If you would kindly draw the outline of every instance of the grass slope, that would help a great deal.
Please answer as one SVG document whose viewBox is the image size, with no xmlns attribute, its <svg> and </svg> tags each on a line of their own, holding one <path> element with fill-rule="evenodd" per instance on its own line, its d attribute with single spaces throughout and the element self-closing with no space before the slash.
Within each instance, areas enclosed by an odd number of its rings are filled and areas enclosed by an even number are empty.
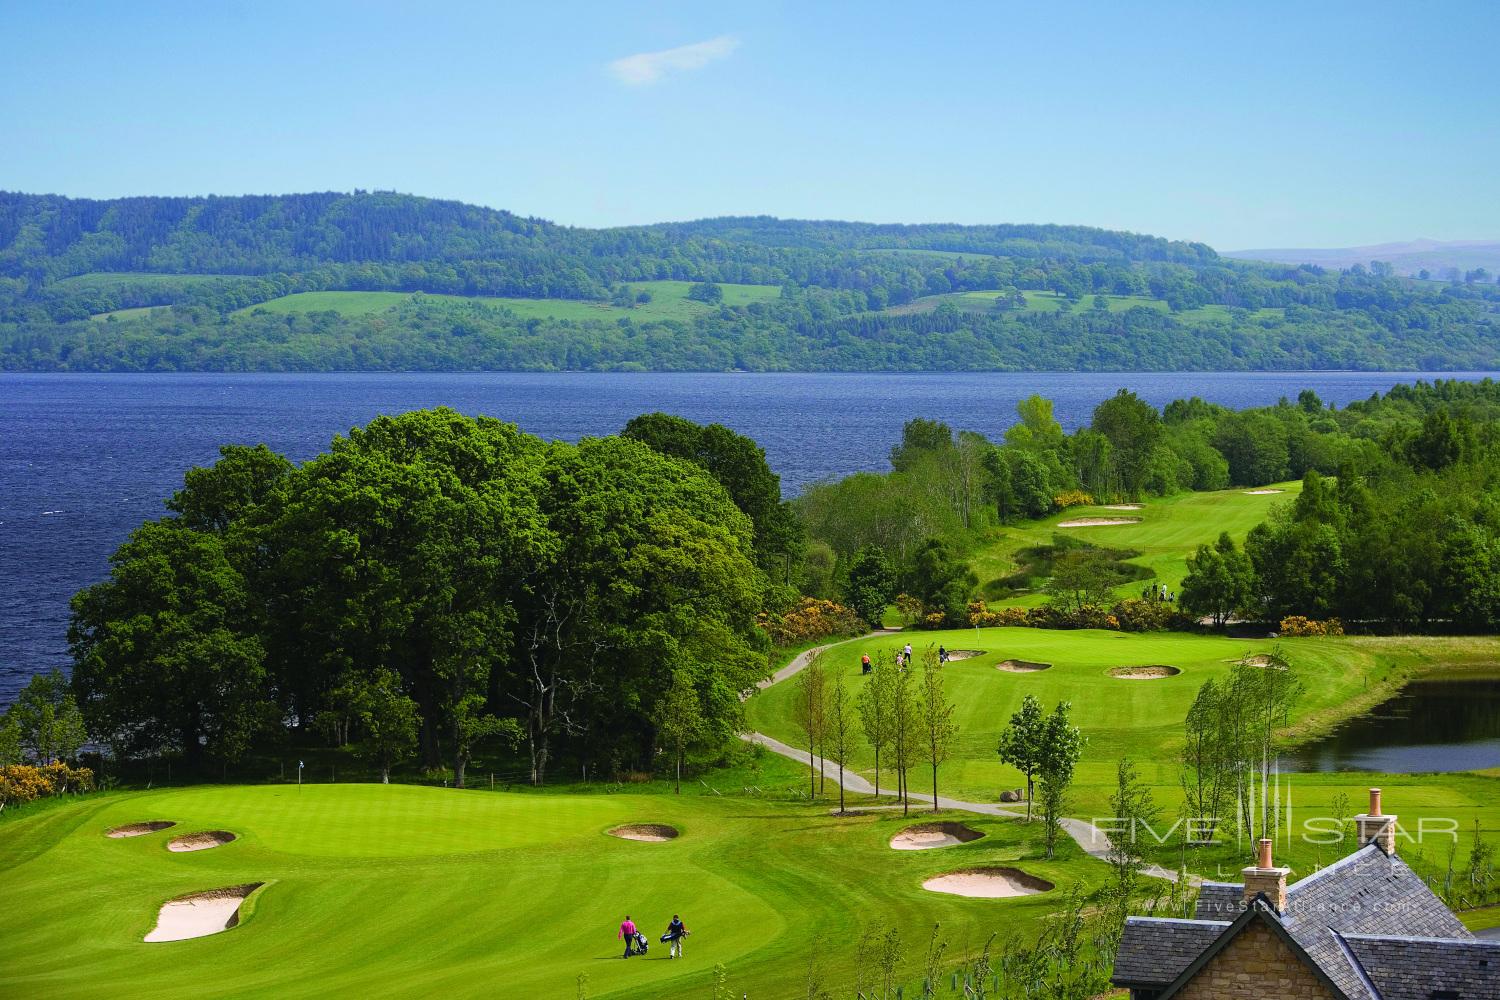
<svg viewBox="0 0 1500 1000">
<path fill-rule="evenodd" d="M 351 784 L 295 786 L 219 786 L 95 796 L 0 822 L 0 996 L 129 999 L 200 995 L 286 998 L 340 996 L 574 996 L 580 973 L 592 998 L 707 995 L 714 963 L 725 963 L 735 995 L 789 996 L 803 973 L 813 935 L 826 934 L 833 973 L 847 978 L 855 940 L 866 923 L 898 928 L 907 944 L 909 977 L 935 920 L 957 948 L 978 948 L 991 931 L 1031 932 L 1073 883 L 1100 884 L 1106 867 L 1066 843 L 1055 861 L 1042 861 L 1038 828 L 1006 820 L 965 818 L 988 837 L 947 851 L 897 852 L 887 846 L 891 836 L 912 822 L 887 813 L 840 818 L 827 805 L 690 794 L 543 794 Z M 200 940 L 144 944 L 160 902 L 180 894 L 252 881 L 268 883 L 243 907 L 240 927 Z M 1022 899 L 970 900 L 933 894 L 919 887 L 929 875 L 977 864 L 1017 864 L 1059 885 L 1054 893 Z M 604 836 L 607 827 L 630 821 L 671 822 L 683 835 L 666 844 L 639 844 Z M 173 834 L 204 829 L 230 829 L 240 840 L 212 851 L 172 855 L 164 845 Z M 621 962 L 614 929 L 629 912 L 654 943 L 647 958 Z M 681 912 L 692 932 L 685 960 L 669 962 L 656 942 L 672 913 Z M 158 818 L 178 821 L 171 831 L 124 841 L 102 836 L 113 825 Z M 796 778 L 796 766 L 778 759 L 767 767 Z"/>
<path fill-rule="evenodd" d="M 993 532 L 987 541 L 975 548 L 970 560 L 981 581 L 981 593 L 993 605 L 1040 605 L 1048 599 L 1039 589 L 1046 581 L 1034 580 L 1031 591 L 1013 595 L 998 582 L 1020 568 L 1015 554 L 1026 547 L 1050 544 L 1054 534 L 1063 534 L 1108 547 L 1139 550 L 1142 554 L 1131 561 L 1152 569 L 1155 581 L 1177 592 L 1186 573 L 1186 560 L 1199 545 L 1215 541 L 1226 530 L 1239 544 L 1252 527 L 1264 520 L 1274 505 L 1296 497 L 1302 487 L 1299 481 L 1269 486 L 1284 492 L 1257 496 L 1240 489 L 1211 492 L 1194 492 L 1147 500 L 1140 510 L 1120 511 L 1077 506 L 1042 519 L 1005 526 Z M 1058 523 L 1088 517 L 1142 519 L 1136 524 L 1061 529 Z M 1118 597 L 1139 596 L 1142 583 L 1117 587 Z"/>
<path fill-rule="evenodd" d="M 609 320 L 628 318 L 643 321 L 670 319 L 686 320 L 715 308 L 687 298 L 691 282 L 663 280 L 628 283 L 633 290 L 651 292 L 653 301 L 627 309 L 602 303 L 579 300 L 433 294 L 423 294 L 424 300 L 443 302 L 471 302 L 507 308 L 524 318 L 545 318 L 569 320 Z M 383 312 L 413 298 L 412 293 L 385 291 L 321 291 L 291 294 L 237 311 L 243 314 L 259 309 L 275 313 L 333 311 L 352 316 Z M 722 284 L 725 305 L 736 306 L 776 299 L 780 294 L 780 287 L 764 285 Z"/>
</svg>

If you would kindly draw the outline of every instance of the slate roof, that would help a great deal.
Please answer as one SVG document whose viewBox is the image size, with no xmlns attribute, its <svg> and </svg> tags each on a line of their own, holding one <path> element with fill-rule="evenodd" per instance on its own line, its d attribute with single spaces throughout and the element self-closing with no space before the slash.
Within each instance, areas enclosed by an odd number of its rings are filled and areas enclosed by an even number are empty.
<svg viewBox="0 0 1500 1000">
<path fill-rule="evenodd" d="M 1330 866 L 1289 886 L 1283 914 L 1262 906 L 1265 918 L 1274 922 L 1328 981 L 1349 1000 L 1500 1000 L 1500 943 L 1478 942 L 1405 862 L 1372 843 Z M 1220 948 L 1244 926 L 1248 916 L 1241 884 L 1208 882 L 1201 887 L 1195 920 L 1128 918 L 1116 961 L 1114 980 L 1117 985 L 1163 988 L 1178 982 L 1203 953 Z"/>
<path fill-rule="evenodd" d="M 1346 949 L 1356 960 L 1366 982 L 1374 987 L 1379 1000 L 1429 1000 L 1447 995 L 1454 1000 L 1500 1000 L 1500 942 L 1416 937 L 1350 936 L 1343 939 Z"/>
<path fill-rule="evenodd" d="M 1114 981 L 1121 986 L 1163 986 L 1173 981 L 1231 924 L 1227 921 L 1216 921 L 1139 917 L 1127 917 L 1114 967 Z"/>
<path fill-rule="evenodd" d="M 1369 998 L 1370 991 L 1346 956 L 1335 935 L 1390 936 L 1472 940 L 1472 935 L 1405 862 L 1371 843 L 1338 862 L 1289 886 L 1282 922 L 1291 935 L 1349 998 Z"/>
<path fill-rule="evenodd" d="M 1206 882 L 1201 883 L 1195 911 L 1195 918 L 1201 920 L 1221 920 L 1232 921 L 1244 910 L 1243 897 L 1244 886 L 1240 883 Z"/>
</svg>

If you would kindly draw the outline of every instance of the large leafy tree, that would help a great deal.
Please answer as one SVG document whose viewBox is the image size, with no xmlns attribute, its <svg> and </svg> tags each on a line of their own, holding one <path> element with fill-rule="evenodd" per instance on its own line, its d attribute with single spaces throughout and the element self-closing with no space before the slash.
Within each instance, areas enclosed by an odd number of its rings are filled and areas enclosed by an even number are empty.
<svg viewBox="0 0 1500 1000">
<path fill-rule="evenodd" d="M 511 649 L 520 576 L 553 548 L 538 506 L 542 444 L 507 424 L 441 409 L 380 418 L 336 441 L 330 451 L 299 468 L 254 531 L 267 558 L 258 580 L 272 661 L 286 708 L 300 720 L 319 710 L 336 680 L 355 670 L 395 670 L 421 709 L 422 751 L 428 766 L 436 765 L 445 740 L 460 784 L 474 740 L 499 732 L 500 720 L 486 714 L 496 668 L 504 664 Z"/>
<path fill-rule="evenodd" d="M 720 737 L 742 727 L 740 693 L 752 687 L 766 669 L 754 618 L 764 595 L 764 578 L 754 565 L 752 524 L 718 482 L 694 464 L 670 458 L 634 440 L 607 438 L 550 446 L 546 456 L 540 502 L 555 547 L 524 574 L 516 601 L 515 653 L 507 673 L 506 695 L 522 708 L 534 782 L 543 782 L 557 734 L 569 734 L 593 752 L 637 758 L 649 753 L 656 740 L 647 716 L 679 668 L 692 672 L 710 730 Z"/>
<path fill-rule="evenodd" d="M 750 518 L 754 531 L 754 546 L 757 565 L 782 584 L 794 579 L 801 562 L 805 542 L 802 527 L 792 507 L 781 498 L 780 477 L 772 471 L 761 447 L 753 440 L 718 424 L 700 425 L 679 416 L 656 412 L 635 417 L 626 424 L 621 436 L 641 441 L 664 455 L 685 459 L 703 468 L 726 489 L 734 503 Z"/>
<path fill-rule="evenodd" d="M 258 638 L 247 630 L 249 598 L 243 577 L 230 562 L 219 536 L 194 530 L 171 518 L 142 525 L 112 557 L 111 577 L 74 597 L 70 641 L 75 661 L 74 684 L 90 733 L 126 752 L 178 751 L 195 764 L 206 750 L 232 759 L 268 721 L 263 648 Z"/>
<path fill-rule="evenodd" d="M 880 548 L 870 545 L 856 555 L 848 571 L 844 591 L 849 604 L 871 627 L 879 627 L 886 608 L 897 594 L 896 572 L 890 560 Z"/>
</svg>

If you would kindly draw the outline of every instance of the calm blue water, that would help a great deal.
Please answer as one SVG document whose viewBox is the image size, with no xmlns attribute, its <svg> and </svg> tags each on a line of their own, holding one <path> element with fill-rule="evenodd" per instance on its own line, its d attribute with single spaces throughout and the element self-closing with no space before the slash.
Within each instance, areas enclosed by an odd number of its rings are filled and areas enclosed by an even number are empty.
<svg viewBox="0 0 1500 1000">
<path fill-rule="evenodd" d="M 1055 400 L 1058 418 L 1069 430 L 1086 423 L 1094 405 L 1124 386 L 1156 405 L 1194 394 L 1233 407 L 1267 404 L 1310 386 L 1331 403 L 1342 404 L 1420 377 L 1410 373 L 1320 373 L 964 374 L 626 374 L 0 375 L 0 706 L 6 705 L 31 673 L 67 662 L 65 633 L 70 595 L 106 575 L 108 556 L 136 524 L 164 513 L 160 502 L 178 486 L 185 468 L 214 461 L 221 443 L 264 443 L 298 461 L 322 451 L 332 436 L 379 415 L 438 405 L 502 418 L 543 437 L 569 439 L 611 433 L 641 411 L 664 410 L 702 422 L 718 421 L 759 441 L 789 493 L 818 478 L 882 468 L 905 420 L 920 415 L 996 437 L 1013 421 L 1015 402 L 1035 391 Z M 1448 373 L 1438 377 L 1481 378 L 1485 373 Z"/>
</svg>

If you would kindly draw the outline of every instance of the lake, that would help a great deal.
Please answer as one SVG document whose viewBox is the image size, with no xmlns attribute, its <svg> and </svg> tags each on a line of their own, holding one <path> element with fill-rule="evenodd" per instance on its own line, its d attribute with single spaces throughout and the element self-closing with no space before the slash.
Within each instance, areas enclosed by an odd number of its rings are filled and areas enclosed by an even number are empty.
<svg viewBox="0 0 1500 1000">
<path fill-rule="evenodd" d="M 32 672 L 67 663 L 65 633 L 70 595 L 107 574 L 108 556 L 141 521 L 162 515 L 161 501 L 179 486 L 184 469 L 213 462 L 222 443 L 264 443 L 298 461 L 324 450 L 331 437 L 378 415 L 438 405 L 498 417 L 544 437 L 567 439 L 614 433 L 638 413 L 661 409 L 702 422 L 720 422 L 759 441 L 789 494 L 820 478 L 883 468 L 905 420 L 922 415 L 997 438 L 1013 422 L 1015 402 L 1035 392 L 1055 400 L 1058 419 L 1070 430 L 1087 423 L 1094 405 L 1124 386 L 1157 406 L 1193 394 L 1232 407 L 1269 404 L 1309 387 L 1339 406 L 1418 378 L 1483 378 L 1487 373 L 1270 373 L 660 374 L 140 374 L 66 375 L 0 374 L 0 706 L 7 705 Z"/>
<path fill-rule="evenodd" d="M 1488 678 L 1425 679 L 1411 683 L 1396 696 L 1364 715 L 1352 719 L 1327 736 L 1280 756 L 1282 770 L 1328 772 L 1358 770 L 1397 773 L 1452 772 L 1500 767 L 1500 677 Z"/>
</svg>

